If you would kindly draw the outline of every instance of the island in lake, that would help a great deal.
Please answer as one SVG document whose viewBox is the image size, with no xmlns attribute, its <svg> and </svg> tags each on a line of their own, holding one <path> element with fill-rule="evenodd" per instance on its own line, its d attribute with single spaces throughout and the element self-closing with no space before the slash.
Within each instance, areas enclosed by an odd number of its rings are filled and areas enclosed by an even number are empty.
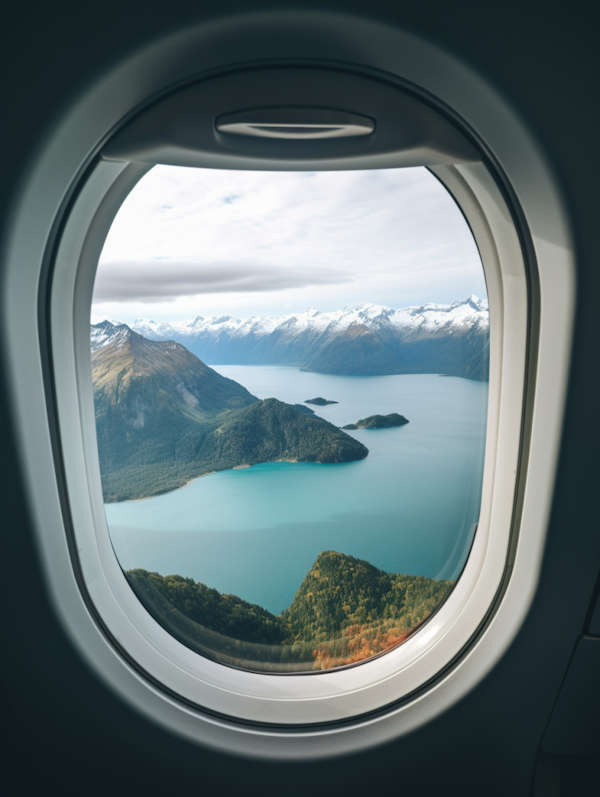
<svg viewBox="0 0 600 797">
<path fill-rule="evenodd" d="M 348 424 L 342 427 L 343 430 L 368 429 L 373 429 L 399 427 L 410 422 L 405 417 L 397 413 L 392 413 L 387 415 L 374 415 L 358 421 L 354 424 Z"/>
<path fill-rule="evenodd" d="M 305 400 L 305 403 L 312 404 L 319 406 L 322 406 L 340 403 L 332 400 L 327 400 L 321 397 L 318 397 L 313 399 Z"/>
<path fill-rule="evenodd" d="M 134 592 L 147 609 L 164 628 L 192 650 L 223 663 L 256 671 L 295 672 L 329 669 L 359 662 L 397 646 L 409 636 L 437 609 L 450 593 L 455 582 L 411 575 L 388 573 L 363 560 L 333 551 L 323 551 L 318 557 L 305 577 L 290 606 L 279 615 L 275 615 L 234 595 L 221 593 L 191 579 L 176 575 L 163 576 L 140 569 L 129 570 L 125 574 Z"/>
<path fill-rule="evenodd" d="M 92 370 L 97 438 L 104 502 L 114 502 L 150 497 L 179 488 L 197 477 L 217 471 L 276 461 L 338 463 L 360 460 L 367 456 L 368 448 L 303 405 L 291 405 L 272 398 L 260 400 L 238 383 L 219 374 L 180 344 L 173 341 L 151 341 L 134 332 L 127 326 L 104 322 L 92 328 Z"/>
</svg>

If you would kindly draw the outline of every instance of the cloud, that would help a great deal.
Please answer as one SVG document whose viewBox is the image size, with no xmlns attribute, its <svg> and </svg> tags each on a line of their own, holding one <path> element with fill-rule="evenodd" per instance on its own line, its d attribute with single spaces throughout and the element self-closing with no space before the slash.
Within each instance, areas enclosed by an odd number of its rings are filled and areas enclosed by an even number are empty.
<svg viewBox="0 0 600 797">
<path fill-rule="evenodd" d="M 365 301 L 398 307 L 429 302 L 451 302 L 473 293 L 485 296 L 485 285 L 478 251 L 467 224 L 451 196 L 432 174 L 423 168 L 338 172 L 263 172 L 156 166 L 143 177 L 125 201 L 113 223 L 101 256 L 94 302 L 103 306 L 99 312 L 126 319 L 150 314 L 171 320 L 199 314 L 236 314 L 242 317 L 281 313 L 284 303 L 292 313 L 314 306 L 326 311 Z"/>
<path fill-rule="evenodd" d="M 181 297 L 204 294 L 272 292 L 276 291 L 351 282 L 355 278 L 350 274 L 345 274 L 335 269 L 326 267 L 311 267 L 293 268 L 230 262 L 203 263 L 198 261 L 170 260 L 161 258 L 142 261 L 116 261 L 101 262 L 98 269 L 94 291 L 93 303 L 143 301 L 152 303 L 174 300 Z"/>
</svg>

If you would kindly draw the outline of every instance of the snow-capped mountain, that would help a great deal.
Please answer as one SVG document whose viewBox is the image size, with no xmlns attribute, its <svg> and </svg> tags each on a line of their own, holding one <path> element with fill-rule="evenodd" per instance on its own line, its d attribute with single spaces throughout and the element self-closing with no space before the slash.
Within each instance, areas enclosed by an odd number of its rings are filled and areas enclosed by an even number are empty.
<svg viewBox="0 0 600 797">
<path fill-rule="evenodd" d="M 350 375 L 376 375 L 400 373 L 444 373 L 487 379 L 487 346 L 489 319 L 487 303 L 473 295 L 464 301 L 446 305 L 433 304 L 397 309 L 365 303 L 325 314 L 312 307 L 302 313 L 276 317 L 263 316 L 241 319 L 232 316 L 206 317 L 196 316 L 182 322 L 157 324 L 151 320 L 137 319 L 131 327 L 138 333 L 151 340 L 174 340 L 185 346 L 207 364 L 294 365 L 316 372 Z M 97 326 L 95 334 L 98 342 L 106 332 Z"/>
<path fill-rule="evenodd" d="M 127 325 L 116 322 L 111 322 L 106 320 L 98 324 L 91 326 L 90 345 L 92 353 L 105 346 L 115 343 L 120 347 L 124 346 L 130 335 L 130 329 Z"/>
<path fill-rule="evenodd" d="M 231 316 L 193 317 L 181 322 L 158 324 L 148 319 L 136 319 L 132 326 L 134 330 L 150 339 L 159 340 L 173 339 L 193 345 L 197 341 L 217 337 L 223 334 L 233 337 L 244 337 L 248 335 L 265 336 L 281 330 L 288 334 L 307 332 L 332 333 L 343 331 L 353 324 L 362 324 L 371 329 L 387 324 L 405 332 L 417 330 L 431 332 L 444 328 L 457 330 L 476 325 L 488 325 L 488 304 L 473 294 L 467 300 L 450 305 L 428 304 L 395 310 L 384 306 L 366 303 L 332 312 L 323 313 L 312 307 L 301 313 L 277 317 L 257 316 L 244 320 Z"/>
</svg>

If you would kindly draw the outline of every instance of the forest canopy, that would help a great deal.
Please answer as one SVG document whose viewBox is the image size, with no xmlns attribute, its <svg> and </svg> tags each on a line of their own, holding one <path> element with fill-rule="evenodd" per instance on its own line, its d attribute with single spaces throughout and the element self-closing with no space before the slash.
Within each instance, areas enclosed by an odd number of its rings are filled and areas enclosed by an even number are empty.
<svg viewBox="0 0 600 797">
<path fill-rule="evenodd" d="M 324 551 L 318 557 L 305 577 L 290 606 L 279 615 L 275 615 L 234 595 L 223 594 L 192 579 L 176 575 L 163 576 L 140 569 L 128 570 L 126 576 L 135 594 L 160 624 L 182 643 L 201 654 L 226 664 L 258 671 L 287 672 L 328 669 L 359 662 L 392 648 L 401 643 L 429 618 L 448 596 L 455 582 L 384 572 L 365 561 L 334 551 Z"/>
</svg>

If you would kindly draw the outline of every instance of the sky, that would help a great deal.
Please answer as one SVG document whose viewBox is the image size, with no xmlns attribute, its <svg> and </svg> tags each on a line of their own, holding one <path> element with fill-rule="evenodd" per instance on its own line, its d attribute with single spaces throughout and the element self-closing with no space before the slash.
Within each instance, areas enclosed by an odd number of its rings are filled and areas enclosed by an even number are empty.
<svg viewBox="0 0 600 797">
<path fill-rule="evenodd" d="M 107 318 L 131 323 L 137 318 L 176 322 L 192 316 L 278 316 L 301 312 L 312 306 L 325 313 L 365 302 L 397 308 L 431 302 L 449 304 L 474 294 L 486 299 L 485 281 L 477 247 L 462 214 L 444 187 L 425 168 L 332 172 L 248 172 L 157 166 L 141 179 L 124 202 L 111 227 L 100 258 L 92 307 L 92 323 Z"/>
</svg>

